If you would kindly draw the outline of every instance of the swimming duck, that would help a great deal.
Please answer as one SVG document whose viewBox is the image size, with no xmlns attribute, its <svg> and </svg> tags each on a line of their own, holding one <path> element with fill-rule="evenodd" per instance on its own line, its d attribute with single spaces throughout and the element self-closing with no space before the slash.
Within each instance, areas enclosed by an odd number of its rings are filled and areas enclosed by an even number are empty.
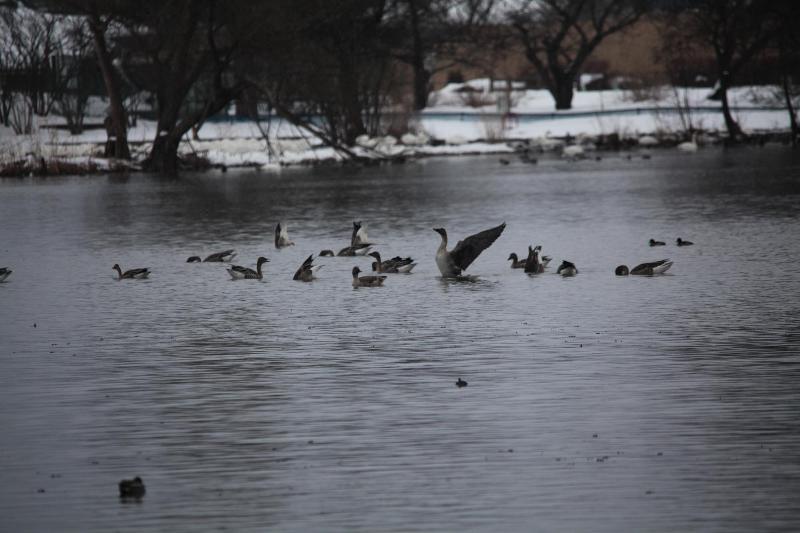
<svg viewBox="0 0 800 533">
<path fill-rule="evenodd" d="M 6 267 L 2 267 L 1 269 L 0 267 L 0 282 L 3 282 L 12 272 L 13 271 Z"/>
<path fill-rule="evenodd" d="M 191 256 L 185 261 L 188 263 L 193 263 L 200 262 L 202 261 L 200 257 L 198 256 Z"/>
<path fill-rule="evenodd" d="M 679 237 L 676 241 L 678 247 L 679 246 L 690 246 L 694 244 L 693 242 L 684 240 Z"/>
<path fill-rule="evenodd" d="M 468 384 L 469 383 L 460 378 L 459 377 L 456 383 L 457 387 L 462 388 L 462 387 L 466 387 Z"/>
<path fill-rule="evenodd" d="M 664 246 L 666 243 L 662 241 L 657 241 L 651 238 L 649 241 L 649 245 L 652 247 L 657 246 Z"/>
<path fill-rule="evenodd" d="M 270 261 L 264 257 L 258 257 L 256 270 L 236 265 L 234 265 L 227 269 L 232 279 L 236 280 L 241 279 L 263 279 L 262 266 L 265 263 Z"/>
<path fill-rule="evenodd" d="M 140 268 L 128 270 L 123 272 L 118 264 L 116 264 L 111 268 L 117 271 L 119 276 L 118 280 L 127 279 L 145 279 L 149 276 L 150 272 L 148 268 Z"/>
<path fill-rule="evenodd" d="M 129 481 L 124 479 L 119 482 L 119 490 L 121 498 L 141 498 L 145 493 L 145 486 L 141 478 L 137 476 Z"/>
<path fill-rule="evenodd" d="M 524 271 L 529 274 L 538 274 L 544 272 L 544 266 L 539 260 L 538 256 L 539 246 L 533 248 L 529 246 L 528 255 L 526 259 L 524 267 Z"/>
<path fill-rule="evenodd" d="M 274 241 L 275 247 L 279 249 L 285 247 L 295 245 L 289 238 L 287 228 L 279 222 L 275 228 Z"/>
<path fill-rule="evenodd" d="M 673 264 L 669 259 L 665 259 L 659 261 L 639 264 L 629 271 L 627 265 L 620 265 L 615 270 L 615 274 L 618 276 L 637 275 L 651 275 L 662 274 L 668 270 Z"/>
<path fill-rule="evenodd" d="M 520 269 L 525 267 L 525 265 L 526 261 L 522 260 L 519 260 L 517 254 L 515 253 L 511 253 L 508 258 L 507 260 L 512 261 L 511 266 L 512 269 Z"/>
<path fill-rule="evenodd" d="M 436 263 L 443 277 L 457 277 L 486 249 L 500 236 L 506 226 L 505 222 L 498 226 L 478 233 L 459 241 L 451 251 L 447 250 L 448 237 L 445 228 L 433 228 L 441 237 L 441 242 L 435 257 Z"/>
<path fill-rule="evenodd" d="M 568 261 L 564 260 L 558 268 L 556 273 L 561 275 L 563 277 L 569 277 L 574 276 L 578 274 L 578 270 L 574 264 Z"/>
<path fill-rule="evenodd" d="M 322 257 L 331 257 L 335 256 L 334 252 L 332 250 L 326 249 L 321 251 L 320 250 L 319 256 Z"/>
<path fill-rule="evenodd" d="M 387 276 L 365 276 L 359 277 L 358 275 L 361 271 L 357 266 L 353 268 L 352 273 L 353 279 L 352 283 L 353 287 L 376 287 L 382 285 Z"/>
<path fill-rule="evenodd" d="M 367 255 L 374 257 L 377 261 L 372 263 L 372 270 L 381 273 L 410 273 L 411 271 L 416 265 L 411 257 L 402 258 L 398 256 L 382 262 L 379 252 L 372 252 Z"/>
<path fill-rule="evenodd" d="M 324 265 L 313 265 L 313 254 L 307 258 L 295 273 L 292 280 L 296 280 L 307 282 L 311 282 L 314 278 L 314 273 L 320 269 Z"/>
<path fill-rule="evenodd" d="M 233 250 L 224 250 L 226 251 L 211 254 L 204 259 L 203 262 L 229 262 L 238 254 Z"/>
</svg>

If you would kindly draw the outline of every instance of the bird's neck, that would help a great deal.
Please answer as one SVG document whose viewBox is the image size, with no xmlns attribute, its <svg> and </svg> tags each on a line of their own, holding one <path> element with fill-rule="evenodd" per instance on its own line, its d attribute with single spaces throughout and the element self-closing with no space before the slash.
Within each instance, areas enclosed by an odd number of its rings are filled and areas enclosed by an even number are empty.
<svg viewBox="0 0 800 533">
<path fill-rule="evenodd" d="M 447 246 L 448 242 L 447 235 L 445 234 L 440 234 L 441 238 L 441 242 L 439 247 L 437 251 L 442 252 L 446 251 Z"/>
</svg>

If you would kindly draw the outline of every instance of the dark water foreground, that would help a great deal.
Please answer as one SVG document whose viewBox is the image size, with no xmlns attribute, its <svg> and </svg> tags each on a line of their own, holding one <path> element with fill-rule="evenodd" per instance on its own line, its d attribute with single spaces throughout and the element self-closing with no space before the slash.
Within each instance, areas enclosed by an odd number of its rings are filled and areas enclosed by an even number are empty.
<svg viewBox="0 0 800 533">
<path fill-rule="evenodd" d="M 0 291 L 0 531 L 181 531 L 205 529 L 299 531 L 781 531 L 800 530 L 800 191 L 800 159 L 786 149 L 766 148 L 734 152 L 656 153 L 652 160 L 497 165 L 497 158 L 430 160 L 394 168 L 294 170 L 276 174 L 203 174 L 167 182 L 144 176 L 0 181 L 0 264 L 15 271 Z M 382 289 L 351 289 L 349 270 L 366 259 L 328 258 L 314 284 L 291 282 L 291 274 L 308 253 L 345 246 L 352 219 L 363 219 L 383 255 L 411 254 L 421 262 L 412 275 L 391 277 Z M 440 224 L 456 239 L 506 220 L 506 233 L 470 268 L 478 283 L 442 282 L 433 261 Z M 252 265 L 259 254 L 270 258 L 265 281 L 230 281 L 221 264 L 184 264 L 186 257 L 232 247 L 240 253 L 238 264 Z M 532 279 L 507 267 L 508 252 L 523 253 L 528 243 L 540 243 L 554 259 L 550 272 Z M 656 278 L 615 278 L 614 266 L 668 257 L 676 262 L 669 275 Z M 148 491 L 141 503 L 120 503 L 116 483 L 136 475 L 143 477 Z M 110 267 L 117 261 L 125 268 L 151 267 L 150 281 L 116 282 Z M 284 219 L 297 246 L 278 252 L 270 245 L 275 221 Z M 580 275 L 567 280 L 551 273 L 563 257 L 577 263 Z M 694 247 L 674 247 L 677 236 L 696 242 Z M 669 242 L 654 250 L 645 243 L 652 237 Z M 459 376 L 470 384 L 456 389 Z"/>
</svg>

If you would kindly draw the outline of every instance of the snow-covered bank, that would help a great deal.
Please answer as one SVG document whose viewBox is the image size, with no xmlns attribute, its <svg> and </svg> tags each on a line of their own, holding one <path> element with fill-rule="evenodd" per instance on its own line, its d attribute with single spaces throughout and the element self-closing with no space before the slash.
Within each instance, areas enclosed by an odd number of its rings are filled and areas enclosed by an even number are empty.
<svg viewBox="0 0 800 533">
<path fill-rule="evenodd" d="M 486 80 L 476 80 L 473 88 L 463 93 L 466 84 L 453 84 L 432 95 L 431 106 L 412 119 L 411 127 L 418 133 L 394 137 L 360 138 L 351 152 L 364 158 L 402 158 L 448 155 L 509 153 L 523 141 L 526 150 L 560 151 L 571 143 L 578 143 L 586 151 L 596 146 L 616 148 L 624 146 L 675 146 L 678 142 L 689 139 L 688 130 L 705 131 L 704 142 L 715 142 L 724 136 L 724 121 L 718 103 L 708 100 L 710 89 L 651 89 L 644 94 L 618 90 L 576 92 L 572 110 L 554 112 L 551 96 L 546 91 L 516 90 L 510 92 L 488 91 Z M 277 118 L 261 123 L 223 118 L 206 122 L 199 130 L 197 138 L 187 134 L 179 149 L 182 156 L 206 161 L 212 165 L 228 167 L 241 166 L 270 167 L 344 160 L 345 155 L 323 145 L 307 132 Z M 64 123 L 57 116 L 39 120 L 34 135 L 16 136 L 10 129 L 0 127 L 0 167 L 28 159 L 69 162 L 71 157 L 97 161 L 102 155 L 107 133 L 102 129 L 92 129 L 78 135 L 53 127 Z M 788 113 L 778 105 L 776 89 L 768 86 L 732 89 L 731 100 L 735 116 L 746 133 L 786 132 L 789 127 Z M 141 120 L 128 131 L 134 159 L 141 160 L 146 156 L 155 133 L 155 122 Z"/>
</svg>

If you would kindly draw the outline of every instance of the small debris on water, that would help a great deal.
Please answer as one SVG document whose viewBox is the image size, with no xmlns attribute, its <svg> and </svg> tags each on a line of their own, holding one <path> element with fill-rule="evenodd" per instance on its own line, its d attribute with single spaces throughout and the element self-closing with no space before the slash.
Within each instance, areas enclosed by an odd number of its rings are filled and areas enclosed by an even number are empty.
<svg viewBox="0 0 800 533">
<path fill-rule="evenodd" d="M 598 434 L 596 433 L 591 436 L 594 438 L 598 438 Z"/>
</svg>

